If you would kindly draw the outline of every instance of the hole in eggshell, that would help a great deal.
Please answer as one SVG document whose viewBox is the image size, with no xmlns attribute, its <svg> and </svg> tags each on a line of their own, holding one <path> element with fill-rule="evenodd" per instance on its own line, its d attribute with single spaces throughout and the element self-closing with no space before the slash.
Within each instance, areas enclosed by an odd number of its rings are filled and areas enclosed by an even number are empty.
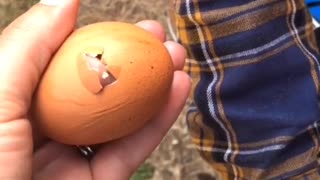
<svg viewBox="0 0 320 180">
<path fill-rule="evenodd" d="M 102 62 L 103 54 L 101 53 L 94 53 L 90 54 L 90 52 L 86 52 L 81 55 L 80 61 L 79 59 L 78 64 L 78 66 L 80 78 L 85 88 L 89 90 L 91 92 L 96 94 L 102 91 L 104 87 L 105 87 L 115 82 L 116 82 L 117 79 L 115 75 L 111 73 L 108 69 L 108 65 Z"/>
<path fill-rule="evenodd" d="M 100 82 L 103 87 L 111 84 L 115 82 L 116 80 L 116 79 L 108 70 L 107 72 L 103 72 L 101 77 Z"/>
<path fill-rule="evenodd" d="M 95 71 L 100 74 L 99 75 L 100 82 L 103 87 L 108 85 L 116 81 L 116 79 L 108 69 L 108 67 L 107 65 L 102 63 L 102 54 L 99 54 L 94 57 L 89 54 L 85 54 L 85 57 L 88 63 L 88 68 L 91 70 Z"/>
<path fill-rule="evenodd" d="M 102 56 L 103 54 L 101 52 L 99 55 L 98 53 L 95 57 L 100 61 L 102 60 Z"/>
</svg>

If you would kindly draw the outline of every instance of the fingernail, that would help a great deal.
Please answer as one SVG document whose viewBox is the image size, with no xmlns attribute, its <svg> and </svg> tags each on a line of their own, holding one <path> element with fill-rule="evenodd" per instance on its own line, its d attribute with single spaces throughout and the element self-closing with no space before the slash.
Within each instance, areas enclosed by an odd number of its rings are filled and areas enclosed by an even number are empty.
<svg viewBox="0 0 320 180">
<path fill-rule="evenodd" d="M 51 6 L 59 6 L 64 5 L 68 3 L 68 1 L 71 1 L 69 0 L 40 0 L 40 1 L 39 3 L 44 5 Z"/>
</svg>

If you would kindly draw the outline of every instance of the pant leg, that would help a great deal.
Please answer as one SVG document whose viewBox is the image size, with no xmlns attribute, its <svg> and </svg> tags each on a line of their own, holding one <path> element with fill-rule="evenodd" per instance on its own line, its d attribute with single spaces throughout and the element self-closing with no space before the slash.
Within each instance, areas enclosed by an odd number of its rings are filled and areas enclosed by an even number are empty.
<svg viewBox="0 0 320 180">
<path fill-rule="evenodd" d="M 310 15 L 303 0 L 211 0 L 176 0 L 175 4 L 176 16 L 175 16 L 179 42 L 187 49 L 189 59 L 184 68 L 193 79 L 193 87 L 188 106 L 187 121 L 192 140 L 204 159 L 226 179 L 277 179 L 318 174 L 318 167 L 319 131 L 318 127 L 319 117 L 319 52 Z"/>
</svg>

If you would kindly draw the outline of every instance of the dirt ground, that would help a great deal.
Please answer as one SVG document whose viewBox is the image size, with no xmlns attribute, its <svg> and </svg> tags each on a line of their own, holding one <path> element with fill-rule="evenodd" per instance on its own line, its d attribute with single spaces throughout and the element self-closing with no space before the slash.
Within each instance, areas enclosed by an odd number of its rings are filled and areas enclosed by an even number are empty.
<svg viewBox="0 0 320 180">
<path fill-rule="evenodd" d="M 155 169 L 152 180 L 206 180 L 215 179 L 215 174 L 207 164 L 200 158 L 198 153 L 194 148 L 190 142 L 190 138 L 186 126 L 184 112 L 182 112 L 179 118 L 163 141 L 146 162 L 152 165 Z M 81 7 L 78 19 L 78 27 L 95 22 L 111 20 L 129 22 L 133 23 L 145 19 L 152 19 L 159 20 L 166 28 L 168 33 L 167 18 L 167 10 L 169 2 L 166 0 L 89 0 L 81 0 Z M 0 0 L 0 30 L 20 14 L 24 12 L 31 3 L 31 1 L 11 0 Z"/>
</svg>

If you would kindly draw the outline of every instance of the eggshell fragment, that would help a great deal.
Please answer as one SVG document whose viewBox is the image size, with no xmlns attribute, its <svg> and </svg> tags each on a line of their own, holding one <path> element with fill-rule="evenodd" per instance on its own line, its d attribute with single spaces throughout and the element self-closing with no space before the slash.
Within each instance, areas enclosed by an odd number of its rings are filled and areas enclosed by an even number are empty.
<svg viewBox="0 0 320 180">
<path fill-rule="evenodd" d="M 86 54 L 81 54 L 78 61 L 78 71 L 80 80 L 82 80 L 83 85 L 90 91 L 94 93 L 98 93 L 99 92 L 103 89 L 103 86 L 100 81 L 105 71 L 106 73 L 106 67 L 94 57 L 90 55 L 85 53 Z"/>
<path fill-rule="evenodd" d="M 76 30 L 70 35 L 52 59 L 40 82 L 34 97 L 32 108 L 32 114 L 37 128 L 50 138 L 59 142 L 72 145 L 89 145 L 102 143 L 126 136 L 138 130 L 161 110 L 167 101 L 173 77 L 173 65 L 170 55 L 164 45 L 150 33 L 134 25 L 120 22 L 103 22 L 86 26 Z"/>
</svg>

